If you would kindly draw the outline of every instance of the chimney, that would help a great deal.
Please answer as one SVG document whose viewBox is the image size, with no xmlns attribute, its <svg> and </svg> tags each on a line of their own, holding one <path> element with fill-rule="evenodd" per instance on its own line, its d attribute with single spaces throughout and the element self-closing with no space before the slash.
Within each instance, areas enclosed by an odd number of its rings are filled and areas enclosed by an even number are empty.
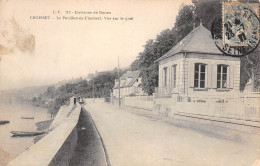
<svg viewBox="0 0 260 166">
<path fill-rule="evenodd" d="M 202 19 L 200 19 L 200 26 L 202 26 Z"/>
<path fill-rule="evenodd" d="M 195 23 L 193 23 L 193 29 L 195 29 Z"/>
</svg>

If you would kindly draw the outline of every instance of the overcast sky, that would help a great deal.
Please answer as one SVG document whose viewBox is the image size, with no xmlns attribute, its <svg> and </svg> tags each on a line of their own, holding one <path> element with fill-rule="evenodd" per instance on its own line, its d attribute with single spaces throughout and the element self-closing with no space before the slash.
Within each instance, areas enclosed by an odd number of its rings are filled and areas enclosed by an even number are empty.
<svg viewBox="0 0 260 166">
<path fill-rule="evenodd" d="M 190 1 L 176 0 L 137 0 L 114 1 L 110 0 L 78 0 L 73 2 L 46 0 L 4 0 L 0 2 L 0 19 L 5 21 L 0 23 L 0 33 L 4 34 L 7 33 L 11 39 L 13 34 L 16 39 L 18 35 L 13 32 L 13 22 L 9 22 L 14 19 L 19 27 L 19 32 L 26 36 L 32 34 L 35 38 L 35 47 L 34 51 L 22 51 L 17 48 L 17 42 L 11 42 L 7 39 L 0 38 L 0 45 L 12 48 L 11 51 L 2 52 L 0 66 L 0 89 L 11 89 L 53 83 L 63 79 L 74 78 L 87 75 L 96 71 L 113 70 L 117 65 L 117 57 L 120 56 L 120 66 L 125 67 L 129 66 L 142 50 L 147 40 L 155 38 L 162 30 L 173 27 L 178 10 L 182 3 L 190 3 Z M 58 16 L 64 16 L 66 11 L 97 11 L 110 12 L 113 14 L 101 15 L 80 15 L 72 14 L 66 16 L 72 16 L 107 17 L 133 17 L 133 20 L 127 21 L 94 21 L 84 20 L 80 21 L 74 20 L 56 20 L 56 15 L 52 12 L 59 10 L 63 13 Z M 36 20 L 30 19 L 30 16 L 51 16 L 50 20 Z"/>
</svg>

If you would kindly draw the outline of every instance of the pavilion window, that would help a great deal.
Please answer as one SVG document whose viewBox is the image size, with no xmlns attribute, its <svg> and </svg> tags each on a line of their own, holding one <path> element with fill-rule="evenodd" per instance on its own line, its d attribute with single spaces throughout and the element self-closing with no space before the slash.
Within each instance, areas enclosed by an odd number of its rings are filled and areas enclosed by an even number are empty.
<svg viewBox="0 0 260 166">
<path fill-rule="evenodd" d="M 206 64 L 195 63 L 197 64 L 195 64 L 194 77 L 194 87 L 197 88 L 205 88 L 205 84 L 206 70 Z"/>
<path fill-rule="evenodd" d="M 176 88 L 176 77 L 177 79 L 176 75 L 177 77 L 176 72 L 177 65 L 173 65 L 172 68 L 172 87 L 175 88 Z"/>
<path fill-rule="evenodd" d="M 163 86 L 166 87 L 167 87 L 167 67 L 163 68 L 164 75 L 163 76 Z"/>
<path fill-rule="evenodd" d="M 218 65 L 217 68 L 217 88 L 227 88 L 227 74 L 228 66 L 226 65 Z"/>
</svg>

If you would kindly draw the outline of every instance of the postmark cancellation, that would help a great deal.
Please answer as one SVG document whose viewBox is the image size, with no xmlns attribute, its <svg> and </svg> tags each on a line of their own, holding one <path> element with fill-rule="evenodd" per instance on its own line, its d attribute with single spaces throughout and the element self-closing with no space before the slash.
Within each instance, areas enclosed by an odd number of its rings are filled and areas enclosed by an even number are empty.
<svg viewBox="0 0 260 166">
<path fill-rule="evenodd" d="M 258 45 L 259 41 L 259 5 L 258 3 L 254 3 L 232 2 L 224 2 L 222 8 L 222 27 L 223 45 L 227 44 L 231 46 L 246 46 L 255 47 Z"/>
</svg>

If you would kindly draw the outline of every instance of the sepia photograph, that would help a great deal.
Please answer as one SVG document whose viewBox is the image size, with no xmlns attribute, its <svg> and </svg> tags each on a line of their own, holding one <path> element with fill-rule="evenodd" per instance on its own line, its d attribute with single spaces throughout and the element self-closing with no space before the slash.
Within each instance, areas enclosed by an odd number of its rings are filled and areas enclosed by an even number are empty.
<svg viewBox="0 0 260 166">
<path fill-rule="evenodd" d="M 260 166 L 260 16 L 260 0 L 103 0 L 0 0 L 0 166 Z"/>
</svg>

